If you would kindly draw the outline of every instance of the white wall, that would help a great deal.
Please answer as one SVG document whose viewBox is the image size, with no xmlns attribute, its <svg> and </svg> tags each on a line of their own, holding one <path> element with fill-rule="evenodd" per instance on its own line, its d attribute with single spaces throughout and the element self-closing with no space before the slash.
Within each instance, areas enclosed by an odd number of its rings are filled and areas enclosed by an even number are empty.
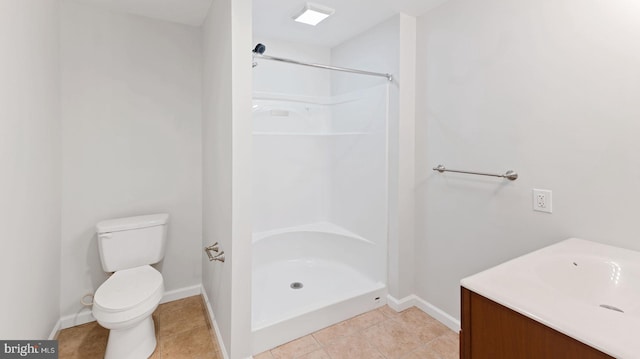
<svg viewBox="0 0 640 359">
<path fill-rule="evenodd" d="M 218 242 L 226 257 L 226 263 L 203 261 L 202 266 L 204 287 L 215 317 L 225 349 L 231 359 L 248 358 L 251 354 L 250 337 L 251 331 L 251 133 L 251 0 L 214 0 L 202 30 L 203 36 L 203 179 L 203 247 Z"/>
<path fill-rule="evenodd" d="M 219 241 L 221 249 L 228 254 L 232 235 L 231 219 L 232 215 L 232 127 L 232 92 L 231 88 L 232 76 L 231 72 L 232 58 L 229 51 L 232 41 L 230 32 L 231 24 L 231 1 L 214 1 L 202 29 L 203 35 L 203 130 L 202 134 L 203 154 L 203 248 Z M 231 344 L 231 281 L 232 271 L 228 263 L 210 262 L 202 258 L 203 285 L 219 327 L 222 341 L 227 351 Z"/>
<path fill-rule="evenodd" d="M 63 315 L 75 315 L 81 311 L 80 297 L 87 292 L 94 292 L 106 277 L 101 266 L 96 243 L 95 224 L 103 219 L 162 212 L 170 213 L 167 250 L 165 258 L 158 267 L 163 274 L 166 292 L 201 283 L 201 112 L 201 36 L 198 28 L 115 12 L 71 1 L 63 1 L 61 10 L 62 106 L 62 285 L 61 307 Z"/>
<path fill-rule="evenodd" d="M 47 339 L 59 318 L 60 265 L 60 162 L 59 67 L 58 4 L 53 0 L 31 1 L 5 0 L 0 2 L 0 42 L 3 54 L 0 59 L 0 165 L 2 172 L 0 179 L 0 225 L 2 229 L 0 259 L 0 282 L 2 283 L 0 333 L 1 339 Z"/>
<path fill-rule="evenodd" d="M 636 222 L 639 212 L 635 206 L 640 200 L 640 169 L 638 163 L 640 124 L 640 66 L 640 4 L 630 0 L 612 2 L 567 0 L 550 2 L 495 0 L 482 1 L 452 0 L 420 18 L 418 24 L 418 80 L 416 143 L 417 198 L 416 257 L 417 295 L 459 319 L 459 280 L 468 275 L 543 246 L 574 236 L 640 251 Z M 496 172 L 514 169 L 521 177 L 515 182 L 463 175 L 435 173 L 430 169 L 440 163 L 453 168 Z M 553 215 L 532 211 L 532 187 L 553 190 Z"/>
<path fill-rule="evenodd" d="M 413 254 L 414 166 L 413 122 L 414 74 L 413 64 L 415 41 L 415 18 L 400 14 L 391 18 L 360 35 L 332 49 L 332 65 L 392 74 L 394 79 L 389 88 L 388 153 L 388 282 L 390 294 L 396 298 L 401 299 L 413 293 Z M 346 74 L 335 72 L 332 76 L 332 90 L 335 95 L 359 89 L 384 84 L 386 80 L 376 77 Z"/>
</svg>

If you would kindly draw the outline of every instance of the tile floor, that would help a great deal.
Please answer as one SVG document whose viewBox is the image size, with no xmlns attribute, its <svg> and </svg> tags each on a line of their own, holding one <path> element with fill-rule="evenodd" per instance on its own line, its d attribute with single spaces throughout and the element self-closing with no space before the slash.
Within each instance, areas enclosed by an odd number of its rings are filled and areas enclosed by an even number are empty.
<svg viewBox="0 0 640 359">
<path fill-rule="evenodd" d="M 385 306 L 337 324 L 255 356 L 255 359 L 452 359 L 458 359 L 458 335 L 417 308 L 411 308 L 399 313 Z M 200 295 L 160 305 L 154 314 L 158 345 L 151 359 L 223 359 Z M 103 357 L 109 332 L 94 322 L 60 331 L 59 337 L 59 359 L 99 359 Z"/>
<path fill-rule="evenodd" d="M 442 324 L 415 307 L 411 308 L 399 313 L 386 306 L 380 308 L 342 322 L 258 355 L 253 359 L 459 359 L 459 353 L 458 334 L 452 331 Z"/>
<path fill-rule="evenodd" d="M 150 359 L 223 359 L 215 339 L 215 333 L 210 324 L 201 296 L 194 296 L 160 305 L 153 315 L 156 328 L 157 347 Z M 108 336 L 108 331 L 95 322 L 82 325 L 63 330 L 58 334 L 59 352 L 59 359 L 103 359 Z"/>
</svg>

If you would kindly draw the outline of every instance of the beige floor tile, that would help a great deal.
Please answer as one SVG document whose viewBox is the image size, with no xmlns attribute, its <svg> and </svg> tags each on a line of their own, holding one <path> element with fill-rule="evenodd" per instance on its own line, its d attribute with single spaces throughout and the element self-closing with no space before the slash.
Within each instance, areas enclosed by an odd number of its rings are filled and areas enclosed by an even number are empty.
<svg viewBox="0 0 640 359">
<path fill-rule="evenodd" d="M 399 320 L 389 319 L 364 331 L 364 335 L 371 344 L 382 354 L 388 359 L 400 358 L 414 350 L 421 345 L 420 337 L 410 330 Z"/>
<path fill-rule="evenodd" d="M 459 358 L 459 339 L 455 332 L 449 331 L 449 332 L 439 337 L 427 344 L 428 347 L 439 354 L 443 359 L 455 359 Z"/>
<path fill-rule="evenodd" d="M 109 331 L 101 326 L 96 322 L 89 323 L 63 330 L 58 334 L 58 342 L 59 346 L 58 350 L 60 359 L 91 358 L 101 358 L 104 354 L 106 347 Z"/>
<path fill-rule="evenodd" d="M 160 305 L 153 315 L 154 322 L 158 344 L 151 358 L 156 359 L 223 359 L 222 353 L 218 347 L 214 331 L 208 327 L 205 320 L 206 316 L 200 295 Z M 109 331 L 95 322 L 86 324 L 63 330 L 58 335 L 60 359 L 103 359 Z M 165 336 L 160 336 L 161 330 Z"/>
<path fill-rule="evenodd" d="M 444 325 L 420 310 L 414 307 L 403 312 L 401 314 L 397 320 L 401 321 L 403 325 L 419 337 L 421 343 L 425 344 L 446 333 L 451 331 Z"/>
<path fill-rule="evenodd" d="M 353 330 L 357 331 L 361 331 L 379 323 L 387 319 L 381 312 L 377 310 L 371 311 L 350 319 L 347 321 L 348 325 L 352 327 Z"/>
<path fill-rule="evenodd" d="M 267 351 L 253 356 L 253 359 L 274 359 L 274 358 L 270 351 Z"/>
<path fill-rule="evenodd" d="M 182 307 L 177 307 L 177 305 L 173 305 L 174 301 L 166 304 L 173 304 L 170 306 L 161 308 L 159 315 L 159 323 L 160 321 L 159 332 L 160 338 L 167 337 L 202 326 L 208 327 L 207 326 L 202 305 L 199 296 L 195 296 L 181 300 L 176 302 L 181 302 Z"/>
<path fill-rule="evenodd" d="M 201 308 L 203 307 L 202 300 L 200 295 L 195 295 L 197 296 L 193 296 L 166 303 L 160 304 L 158 310 L 163 313 L 166 313 L 178 310 L 184 310 L 190 308 L 196 307 Z"/>
<path fill-rule="evenodd" d="M 399 313 L 399 316 L 404 320 L 408 322 L 412 322 L 419 323 L 430 321 L 436 321 L 436 320 L 415 306 L 410 308 L 405 310 Z"/>
<path fill-rule="evenodd" d="M 317 350 L 308 354 L 306 354 L 295 359 L 332 359 L 327 353 L 326 351 L 321 349 L 322 350 Z"/>
<path fill-rule="evenodd" d="M 405 322 L 412 325 L 418 326 L 422 326 L 427 325 L 434 329 L 438 331 L 441 335 L 451 330 L 435 319 L 416 307 L 412 307 L 400 313 L 400 318 Z"/>
<path fill-rule="evenodd" d="M 336 340 L 339 339 L 356 334 L 358 331 L 353 327 L 349 321 L 344 321 L 339 323 L 323 329 L 314 333 L 313 332 L 313 337 L 322 345 L 327 345 Z"/>
<path fill-rule="evenodd" d="M 400 313 L 391 308 L 387 305 L 384 306 L 377 309 L 377 311 L 381 313 L 385 316 L 389 318 L 395 318 L 401 315 L 400 314 Z"/>
<path fill-rule="evenodd" d="M 254 356 L 255 359 L 394 359 L 459 359 L 458 335 L 418 309 L 412 308 L 399 313 L 385 306 L 296 340 L 274 349 Z M 153 315 L 158 341 L 158 346 L 150 359 L 223 359 L 222 353 L 218 347 L 215 332 L 206 321 L 206 315 L 200 295 L 161 305 Z M 94 322 L 60 331 L 59 337 L 59 359 L 103 359 L 109 332 Z"/>
<path fill-rule="evenodd" d="M 336 340 L 324 348 L 332 359 L 384 359 L 383 355 L 362 335 L 360 334 Z"/>
<path fill-rule="evenodd" d="M 431 348 L 427 346 L 423 346 L 415 350 L 405 357 L 402 359 L 443 359 L 438 353 Z"/>
<path fill-rule="evenodd" d="M 313 336 L 310 335 L 300 338 L 271 350 L 271 354 L 273 355 L 274 359 L 293 359 L 320 349 L 320 346 Z"/>
<path fill-rule="evenodd" d="M 213 344 L 214 350 L 216 354 L 219 358 L 223 358 L 223 355 L 221 349 L 220 349 L 217 337 L 213 328 L 209 328 L 209 334 Z"/>
<path fill-rule="evenodd" d="M 410 330 L 415 330 L 415 334 L 419 336 L 420 342 L 424 344 L 428 343 L 437 338 L 441 336 L 450 329 L 444 328 L 439 324 L 429 323 L 425 325 L 419 326 L 414 328 L 409 326 Z"/>
<path fill-rule="evenodd" d="M 215 352 L 208 328 L 205 325 L 200 327 L 181 332 L 168 338 L 163 338 L 161 342 L 161 359 L 208 359 L 215 358 Z"/>
</svg>

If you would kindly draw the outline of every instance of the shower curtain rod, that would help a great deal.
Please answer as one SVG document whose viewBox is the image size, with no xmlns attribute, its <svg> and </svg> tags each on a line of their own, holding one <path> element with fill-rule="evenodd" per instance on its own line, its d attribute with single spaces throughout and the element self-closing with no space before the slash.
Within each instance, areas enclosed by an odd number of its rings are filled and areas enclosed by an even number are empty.
<svg viewBox="0 0 640 359">
<path fill-rule="evenodd" d="M 373 76 L 384 77 L 389 81 L 393 81 L 393 76 L 387 73 L 383 73 L 373 72 L 355 69 L 339 67 L 327 65 L 311 63 L 302 62 L 294 60 L 272 56 L 259 54 L 260 53 L 253 53 L 254 58 L 276 61 L 299 65 L 305 66 L 325 69 L 346 72 L 367 75 Z"/>
</svg>

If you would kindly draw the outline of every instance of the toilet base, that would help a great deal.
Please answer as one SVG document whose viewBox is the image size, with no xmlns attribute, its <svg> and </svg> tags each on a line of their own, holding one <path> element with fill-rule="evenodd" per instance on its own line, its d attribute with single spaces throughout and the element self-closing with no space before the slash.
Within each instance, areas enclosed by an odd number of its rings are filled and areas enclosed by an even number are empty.
<svg viewBox="0 0 640 359">
<path fill-rule="evenodd" d="M 146 359 L 150 357 L 154 351 L 157 343 L 155 333 L 154 324 L 151 314 L 142 321 L 133 327 L 121 329 L 110 329 L 105 356 L 105 359 Z"/>
</svg>

